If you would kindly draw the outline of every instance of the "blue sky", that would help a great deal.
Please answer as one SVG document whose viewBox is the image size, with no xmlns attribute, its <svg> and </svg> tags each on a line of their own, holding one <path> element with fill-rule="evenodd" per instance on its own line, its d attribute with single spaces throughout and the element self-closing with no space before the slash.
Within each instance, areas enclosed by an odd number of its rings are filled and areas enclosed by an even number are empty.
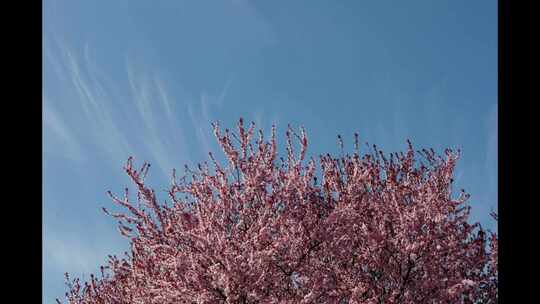
<svg viewBox="0 0 540 304">
<path fill-rule="evenodd" d="M 312 155 L 330 151 L 337 152 L 336 135 L 341 134 L 346 140 L 346 148 L 352 148 L 353 132 L 359 132 L 362 141 L 376 144 L 387 152 L 405 150 L 407 137 L 419 148 L 461 148 L 462 154 L 456 174 L 457 187 L 465 188 L 472 195 L 473 219 L 481 221 L 486 228 L 496 228 L 485 214 L 497 209 L 497 1 L 232 1 L 48 1 L 43 3 L 43 272 L 44 302 L 51 303 L 65 292 L 63 275 L 65 271 L 88 278 L 90 272 L 97 272 L 109 253 L 120 253 L 127 249 L 127 243 L 116 231 L 116 221 L 105 216 L 100 209 L 112 204 L 106 195 L 107 190 L 119 193 L 130 184 L 121 169 L 128 156 L 133 155 L 138 162 L 147 161 L 153 165 L 148 180 L 158 191 L 168 187 L 171 170 L 206 159 L 207 151 L 218 151 L 209 123 L 218 119 L 223 126 L 232 126 L 240 116 L 253 121 L 267 131 L 274 122 L 282 135 L 288 123 L 305 126 L 310 137 Z"/>
</svg>

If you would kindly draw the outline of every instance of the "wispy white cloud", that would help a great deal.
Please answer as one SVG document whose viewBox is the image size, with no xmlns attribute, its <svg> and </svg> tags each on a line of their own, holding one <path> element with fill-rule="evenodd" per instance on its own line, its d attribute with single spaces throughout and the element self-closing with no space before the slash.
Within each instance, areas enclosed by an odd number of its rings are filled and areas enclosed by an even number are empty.
<svg viewBox="0 0 540 304">
<path fill-rule="evenodd" d="M 44 152 L 63 156 L 71 160 L 78 161 L 82 160 L 84 157 L 79 142 L 73 134 L 68 126 L 54 108 L 48 98 L 44 96 L 43 99 L 43 111 L 42 115 L 44 143 Z M 57 147 L 62 147 L 62 149 L 55 148 Z"/>
<path fill-rule="evenodd" d="M 179 111 L 186 107 L 184 103 L 172 98 L 167 89 L 162 79 L 150 70 L 145 68 L 144 65 L 138 63 L 132 58 L 128 56 L 126 60 L 126 66 L 128 79 L 130 86 L 129 90 L 135 106 L 137 120 L 143 123 L 137 125 L 139 133 L 143 136 L 142 140 L 148 148 L 148 152 L 152 155 L 158 166 L 164 175 L 168 177 L 171 173 L 173 168 L 183 164 L 177 163 L 182 160 L 189 162 L 189 157 L 186 148 L 185 139 L 182 133 L 185 126 L 182 123 Z M 174 157 L 180 153 L 182 157 Z"/>
<path fill-rule="evenodd" d="M 121 166 L 130 155 L 138 157 L 142 161 L 149 161 L 156 165 L 158 174 L 164 172 L 167 181 L 173 167 L 182 165 L 188 157 L 186 152 L 183 148 L 182 123 L 174 119 L 183 107 L 170 94 L 165 83 L 158 77 L 141 78 L 147 71 L 135 65 L 131 66 L 132 85 L 122 86 L 120 80 L 113 80 L 94 59 L 91 49 L 87 44 L 81 54 L 59 39 L 49 39 L 48 52 L 45 60 L 51 60 L 58 77 L 57 82 L 61 92 L 51 90 L 52 97 L 43 93 L 43 107 L 44 147 L 45 153 L 55 153 L 73 160 L 85 160 L 96 162 L 96 156 L 87 152 L 90 148 L 101 153 L 116 166 Z M 112 242 L 106 244 L 92 245 L 93 236 L 84 236 L 77 232 L 72 235 L 65 233 L 65 222 L 48 219 L 43 247 L 44 266 L 55 271 L 67 271 L 76 275 L 98 271 L 98 266 L 106 262 L 106 253 L 115 252 L 119 245 Z M 45 208 L 56 208 L 62 203 L 52 204 L 51 198 L 46 198 L 43 203 Z M 50 41 L 60 41 L 57 45 Z M 53 282 L 59 278 L 50 278 Z"/>
<path fill-rule="evenodd" d="M 227 79 L 220 93 L 216 97 L 206 92 L 202 92 L 199 99 L 199 102 L 195 104 L 189 104 L 188 111 L 191 121 L 193 127 L 196 132 L 197 139 L 204 153 L 211 152 L 215 153 L 216 152 L 212 144 L 214 140 L 213 137 L 213 131 L 210 124 L 215 121 L 210 110 L 218 110 L 224 106 L 227 93 L 234 79 L 234 75 L 230 75 Z"/>
<path fill-rule="evenodd" d="M 126 137 L 119 128 L 119 119 L 113 116 L 113 100 L 119 97 L 114 95 L 110 88 L 115 86 L 108 83 L 111 80 L 106 79 L 95 64 L 89 60 L 88 50 L 86 56 L 76 56 L 67 44 L 63 43 L 61 46 L 63 58 L 66 65 L 66 69 L 69 76 L 71 84 L 77 94 L 79 103 L 82 109 L 86 119 L 85 129 L 92 139 L 91 143 L 99 147 L 108 154 L 111 159 L 115 161 L 125 160 L 133 150 Z"/>
<path fill-rule="evenodd" d="M 234 75 L 231 74 L 227 79 L 224 85 L 222 90 L 217 99 L 217 100 L 216 104 L 221 107 L 222 106 L 224 105 L 225 99 L 230 87 L 232 84 L 234 80 Z"/>
<path fill-rule="evenodd" d="M 158 99 L 161 100 L 168 120 L 173 121 L 174 120 L 173 115 L 171 102 L 172 103 L 171 99 L 163 84 L 162 80 L 156 77 L 153 79 L 160 98 Z"/>
<path fill-rule="evenodd" d="M 96 249 L 91 247 L 79 240 L 65 237 L 59 237 L 49 232 L 44 236 L 43 257 L 45 263 L 57 269 L 68 270 L 72 273 L 79 274 L 87 274 L 94 273 L 99 270 L 98 266 L 106 263 L 106 254 L 103 253 Z"/>
<path fill-rule="evenodd" d="M 201 146 L 203 151 L 208 152 L 214 151 L 211 149 L 210 132 L 210 124 L 212 120 L 208 110 L 208 95 L 204 92 L 200 97 L 198 107 L 190 104 L 188 111 L 193 127 L 196 131 L 197 140 Z"/>
<path fill-rule="evenodd" d="M 90 273 L 99 274 L 99 266 L 107 265 L 107 255 L 112 254 L 122 256 L 122 252 L 126 251 L 129 247 L 128 241 L 120 236 L 100 233 L 88 235 L 83 238 L 76 231 L 63 229 L 51 223 L 47 223 L 44 227 L 43 238 L 42 256 L 44 267 L 48 269 L 63 273 L 67 272 L 73 277 L 89 276 Z M 96 232 L 103 231 L 104 227 L 98 224 L 94 229 Z M 48 280 L 61 280 L 61 277 L 52 277 Z"/>
<path fill-rule="evenodd" d="M 94 59 L 91 48 L 87 43 L 79 56 L 66 42 L 59 39 L 47 39 L 48 57 L 57 73 L 61 75 L 67 89 L 73 92 L 76 100 L 69 105 L 77 113 L 82 113 L 83 121 L 72 121 L 80 127 L 86 138 L 84 144 L 90 144 L 107 154 L 113 163 L 124 162 L 128 156 L 150 155 L 163 174 L 169 176 L 173 167 L 182 165 L 174 162 L 189 159 L 185 146 L 182 131 L 184 127 L 179 116 L 185 106 L 172 96 L 161 78 L 142 64 L 133 60 L 127 60 L 127 77 L 128 87 L 122 87 L 119 81 L 114 81 Z M 57 53 L 51 42 L 57 42 Z M 142 153 L 144 149 L 147 153 Z"/>
<path fill-rule="evenodd" d="M 91 147 L 100 151 L 116 165 L 124 162 L 130 154 L 142 161 L 151 161 L 168 180 L 173 169 L 191 161 L 183 130 L 194 130 L 200 143 L 200 148 L 206 151 L 211 151 L 213 142 L 210 123 L 213 119 L 213 112 L 223 106 L 234 79 L 233 74 L 226 80 L 222 89 L 214 96 L 203 91 L 197 104 L 189 104 L 190 96 L 175 96 L 157 72 L 132 57 L 126 56 L 126 79 L 114 79 L 106 73 L 106 69 L 96 61 L 91 46 L 87 44 L 80 52 L 61 39 L 48 39 L 46 59 L 50 61 L 57 75 L 61 93 L 52 99 L 44 95 L 44 130 L 51 134 L 43 145 L 51 144 L 53 136 L 60 144 L 54 146 L 54 151 L 63 153 L 71 159 L 82 159 L 84 151 Z M 88 273 L 96 271 L 96 267 L 104 262 L 104 252 L 88 244 L 89 239 L 80 239 L 63 234 L 53 233 L 62 230 L 62 223 L 49 222 L 53 230 L 48 230 L 44 238 L 44 252 L 45 266 L 77 273 Z M 87 160 L 92 155 L 86 155 Z"/>
</svg>

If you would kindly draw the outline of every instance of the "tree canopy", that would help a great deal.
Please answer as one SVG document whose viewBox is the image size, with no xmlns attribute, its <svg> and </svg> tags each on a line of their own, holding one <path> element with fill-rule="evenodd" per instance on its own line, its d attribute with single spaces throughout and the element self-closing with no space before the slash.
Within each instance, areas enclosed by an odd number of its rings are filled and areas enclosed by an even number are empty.
<svg viewBox="0 0 540 304">
<path fill-rule="evenodd" d="M 122 197 L 109 193 L 114 203 L 125 209 L 124 213 L 105 212 L 119 220 L 119 232 L 129 239 L 131 250 L 122 258 L 110 255 L 106 266 L 101 266 L 101 274 L 83 283 L 66 275 L 69 290 L 66 294 L 68 303 L 423 303 L 497 303 L 497 234 L 482 228 L 479 223 L 469 223 L 468 195 L 463 190 L 455 196 L 452 190 L 454 169 L 460 153 L 447 149 L 440 156 L 432 150 L 415 151 L 409 141 L 406 152 L 387 155 L 374 147 L 361 156 L 356 133 L 354 153 L 337 156 L 321 155 L 318 159 L 305 157 L 309 139 L 302 127 L 298 132 L 289 127 L 286 133 L 286 155 L 279 158 L 275 126 L 267 140 L 261 130 L 256 137 L 254 123 L 246 127 L 240 118 L 236 133 L 221 129 L 218 124 L 214 124 L 215 135 L 227 159 L 227 164 L 220 164 L 210 152 L 210 161 L 186 169 L 182 177 L 174 173 L 166 202 L 160 204 L 154 190 L 144 184 L 150 164 L 135 168 L 131 157 L 124 168 L 136 188 L 136 200 L 132 200 L 127 189 Z"/>
</svg>

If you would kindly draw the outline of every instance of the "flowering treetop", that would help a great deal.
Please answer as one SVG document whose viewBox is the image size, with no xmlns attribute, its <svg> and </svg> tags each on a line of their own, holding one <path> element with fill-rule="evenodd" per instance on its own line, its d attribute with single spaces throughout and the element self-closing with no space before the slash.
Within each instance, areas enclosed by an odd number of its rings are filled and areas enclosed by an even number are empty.
<svg viewBox="0 0 540 304">
<path fill-rule="evenodd" d="M 130 157 L 124 169 L 137 188 L 137 203 L 130 200 L 128 188 L 122 198 L 109 193 L 113 201 L 126 209 L 126 213 L 105 212 L 119 220 L 119 232 L 130 240 L 131 250 L 123 259 L 110 255 L 108 265 L 101 267 L 101 277 L 91 276 L 91 280 L 82 284 L 79 279 L 72 280 L 66 275 L 70 291 L 65 295 L 69 303 L 358 303 L 497 303 L 497 235 L 468 222 L 470 207 L 465 204 L 469 196 L 462 191 L 458 197 L 452 197 L 453 170 L 460 154 L 447 149 L 441 157 L 432 150 L 414 151 L 410 141 L 407 152 L 386 155 L 374 147 L 371 153 L 359 155 L 358 138 L 355 134 L 355 153 L 335 158 L 328 154 L 317 159 L 306 159 L 308 137 L 303 129 L 298 133 L 289 127 L 287 131 L 286 158 L 278 157 L 275 127 L 267 141 L 260 130 L 255 140 L 253 122 L 247 129 L 241 118 L 236 134 L 214 125 L 215 135 L 229 163 L 222 165 L 210 153 L 210 163 L 202 163 L 195 169 L 186 168 L 184 176 L 178 178 L 174 172 L 168 202 L 159 203 L 155 192 L 144 183 L 150 165 L 145 164 L 137 171 Z"/>
</svg>

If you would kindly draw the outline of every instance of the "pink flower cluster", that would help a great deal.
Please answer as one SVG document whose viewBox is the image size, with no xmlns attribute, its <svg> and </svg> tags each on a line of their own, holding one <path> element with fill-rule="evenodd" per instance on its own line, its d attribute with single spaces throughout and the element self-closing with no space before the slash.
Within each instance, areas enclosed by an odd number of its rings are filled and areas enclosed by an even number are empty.
<svg viewBox="0 0 540 304">
<path fill-rule="evenodd" d="M 131 202 L 127 188 L 124 197 L 111 196 L 114 202 L 126 209 L 128 213 L 105 212 L 118 219 L 120 233 L 129 238 L 132 250 L 123 259 L 110 255 L 107 266 L 101 268 L 101 277 L 92 276 L 90 281 L 82 284 L 79 279 L 71 280 L 66 274 L 69 287 L 66 300 L 71 304 L 94 303 L 411 303 L 497 303 L 497 235 L 468 222 L 470 207 L 466 205 L 467 195 L 463 192 L 456 198 L 452 197 L 452 175 L 459 154 L 447 149 L 442 157 L 430 150 L 414 151 L 411 144 L 406 152 L 386 155 L 376 148 L 363 156 L 359 155 L 358 138 L 355 134 L 356 153 L 335 158 L 329 155 L 306 159 L 308 140 L 303 128 L 299 134 L 289 127 L 287 134 L 286 159 L 278 159 L 275 127 L 267 141 L 260 130 L 255 140 L 253 122 L 247 129 L 240 119 L 237 134 L 214 125 L 215 134 L 229 162 L 224 167 L 210 154 L 210 164 L 202 163 L 195 169 L 186 168 L 184 177 L 178 178 L 174 173 L 168 201 L 160 205 L 154 191 L 144 184 L 149 164 L 136 171 L 130 157 L 125 168 L 137 188 L 137 205 Z"/>
</svg>

